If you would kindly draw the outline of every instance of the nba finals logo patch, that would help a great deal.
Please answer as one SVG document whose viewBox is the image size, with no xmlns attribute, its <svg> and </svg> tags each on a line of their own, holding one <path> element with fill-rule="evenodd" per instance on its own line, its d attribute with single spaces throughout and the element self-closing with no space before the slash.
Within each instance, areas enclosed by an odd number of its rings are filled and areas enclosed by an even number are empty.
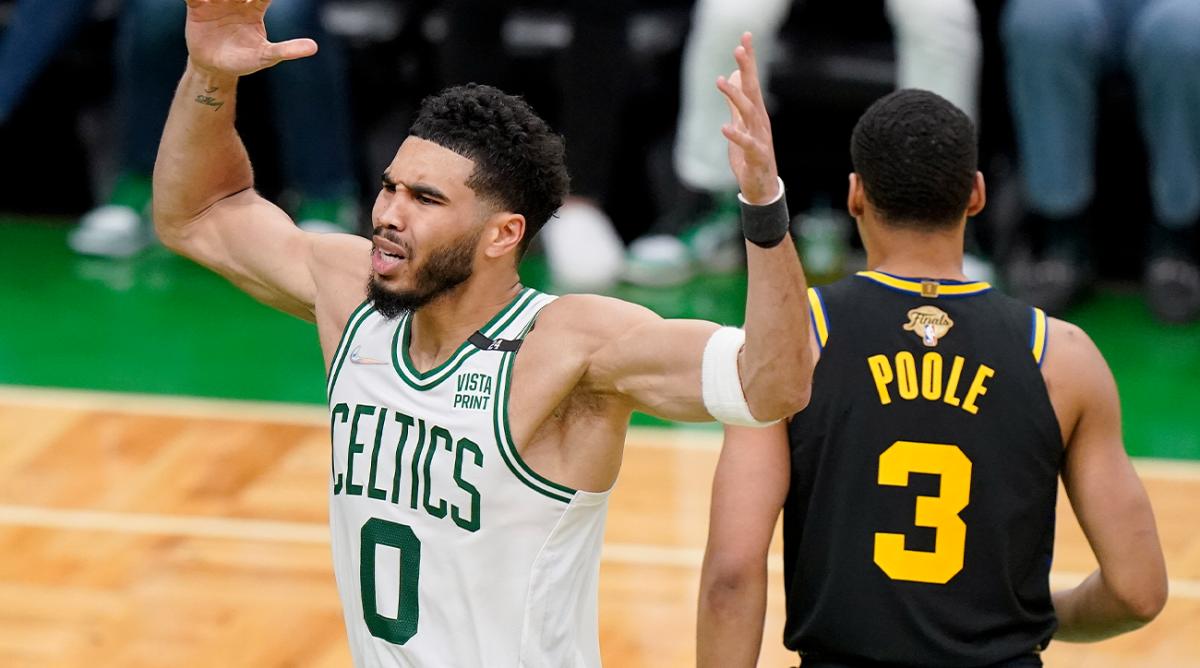
<svg viewBox="0 0 1200 668">
<path fill-rule="evenodd" d="M 947 314 L 935 306 L 925 305 L 908 311 L 909 322 L 902 326 L 903 330 L 910 331 L 919 336 L 926 347 L 936 347 L 939 339 L 946 335 L 954 324 Z"/>
</svg>

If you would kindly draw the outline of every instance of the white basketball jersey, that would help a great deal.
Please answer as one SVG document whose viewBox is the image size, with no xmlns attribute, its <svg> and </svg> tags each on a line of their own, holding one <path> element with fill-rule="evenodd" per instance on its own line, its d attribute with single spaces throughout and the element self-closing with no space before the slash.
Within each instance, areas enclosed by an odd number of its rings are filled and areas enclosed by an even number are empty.
<svg viewBox="0 0 1200 668">
<path fill-rule="evenodd" d="M 538 311 L 555 298 L 527 288 L 480 330 L 484 337 L 463 344 L 446 362 L 427 372 L 418 372 L 409 361 L 412 316 L 387 321 L 366 303 L 351 316 L 334 357 L 329 379 L 332 440 L 330 511 L 334 568 L 355 666 L 485 667 L 591 667 L 600 665 L 597 625 L 598 571 L 608 494 L 577 491 L 542 478 L 523 462 L 510 434 L 507 403 L 515 353 L 506 342 L 523 338 Z"/>
</svg>

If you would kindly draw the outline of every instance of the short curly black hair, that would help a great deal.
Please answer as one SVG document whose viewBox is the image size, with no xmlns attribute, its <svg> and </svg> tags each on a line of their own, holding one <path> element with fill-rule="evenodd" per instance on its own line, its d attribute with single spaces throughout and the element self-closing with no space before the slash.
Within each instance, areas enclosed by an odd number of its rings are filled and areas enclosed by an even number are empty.
<svg viewBox="0 0 1200 668">
<path fill-rule="evenodd" d="M 472 83 L 448 88 L 423 100 L 418 114 L 409 131 L 410 135 L 433 142 L 473 161 L 476 165 L 466 184 L 481 198 L 489 200 L 505 210 L 524 215 L 526 222 L 525 235 L 518 247 L 518 259 L 523 255 L 531 239 L 562 204 L 569 188 L 569 178 L 565 164 L 563 139 L 522 99 L 490 86 Z"/>
<path fill-rule="evenodd" d="M 867 197 L 888 224 L 907 227 L 934 228 L 950 226 L 961 219 L 967 208 L 977 169 L 977 144 L 974 124 L 966 114 L 945 99 L 929 91 L 902 88 L 873 103 L 857 122 L 851 138 L 851 157 L 854 170 L 862 181 Z"/>
</svg>

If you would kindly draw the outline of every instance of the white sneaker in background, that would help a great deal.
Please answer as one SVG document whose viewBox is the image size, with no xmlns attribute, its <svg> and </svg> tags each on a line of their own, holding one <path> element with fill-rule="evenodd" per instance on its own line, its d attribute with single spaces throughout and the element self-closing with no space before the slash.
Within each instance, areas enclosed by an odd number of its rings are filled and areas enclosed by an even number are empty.
<svg viewBox="0 0 1200 668">
<path fill-rule="evenodd" d="M 624 246 L 611 221 L 600 209 L 588 203 L 569 201 L 545 225 L 540 233 L 552 279 L 557 290 L 564 292 L 592 292 L 603 291 L 615 285 L 621 271 L 624 257 Z"/>
<path fill-rule="evenodd" d="M 980 256 L 970 253 L 965 253 L 963 259 L 963 273 L 970 281 L 979 281 L 991 283 L 995 283 L 995 271 L 992 263 Z"/>
<path fill-rule="evenodd" d="M 721 274 L 742 270 L 745 266 L 745 251 L 740 222 L 740 213 L 735 193 L 690 190 L 653 225 L 653 232 L 631 242 L 625 261 L 624 279 L 631 284 L 647 287 L 669 287 L 683 284 L 698 273 Z"/>
<path fill-rule="evenodd" d="M 360 209 L 356 200 L 349 196 L 323 198 L 303 196 L 293 191 L 287 191 L 284 198 L 290 200 L 288 209 L 296 223 L 297 227 L 306 232 L 318 234 L 328 234 L 341 233 L 354 234 L 358 226 Z"/>
<path fill-rule="evenodd" d="M 691 251 L 680 238 L 669 234 L 652 234 L 639 237 L 630 244 L 624 267 L 623 278 L 631 284 L 648 287 L 671 287 L 680 285 L 688 281 L 693 274 Z"/>
<path fill-rule="evenodd" d="M 308 219 L 297 222 L 297 227 L 307 232 L 319 234 L 344 233 L 349 233 L 347 229 L 336 223 L 330 221 L 318 219 Z"/>
<path fill-rule="evenodd" d="M 79 224 L 68 236 L 68 246 L 77 253 L 86 255 L 122 258 L 133 256 L 147 247 L 154 240 L 149 224 L 132 208 L 119 205 L 104 205 L 89 212 L 82 217 Z"/>
</svg>

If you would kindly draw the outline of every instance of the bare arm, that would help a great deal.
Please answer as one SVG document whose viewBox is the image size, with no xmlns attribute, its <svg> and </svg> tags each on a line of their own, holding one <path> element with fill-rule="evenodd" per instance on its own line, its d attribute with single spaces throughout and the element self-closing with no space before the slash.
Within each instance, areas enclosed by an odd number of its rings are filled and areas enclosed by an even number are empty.
<svg viewBox="0 0 1200 668">
<path fill-rule="evenodd" d="M 1098 349 L 1080 328 L 1052 319 L 1050 333 L 1057 343 L 1047 359 L 1045 373 L 1051 386 L 1065 396 L 1068 413 L 1076 417 L 1067 444 L 1062 476 L 1068 496 L 1100 567 L 1077 587 L 1055 593 L 1053 599 L 1059 622 L 1056 639 L 1083 642 L 1100 640 L 1141 627 L 1155 617 L 1167 600 L 1167 576 L 1152 509 L 1144 488 L 1125 452 L 1121 436 L 1119 399 L 1114 379 Z"/>
<path fill-rule="evenodd" d="M 745 323 L 746 340 L 737 360 L 740 381 L 751 415 L 759 421 L 787 418 L 808 404 L 814 360 L 809 342 L 810 335 L 806 280 L 792 241 L 786 234 L 780 243 L 767 249 L 747 241 L 748 283 Z M 699 321 L 668 321 L 642 309 L 640 313 L 606 315 L 600 326 L 614 333 L 610 341 L 592 356 L 589 368 L 591 382 L 631 399 L 636 408 L 664 418 L 684 420 L 711 420 L 704 404 L 701 383 L 701 367 L 705 345 L 717 326 Z M 750 37 L 747 32 L 734 54 L 739 68 L 729 80 L 721 78 L 717 85 L 730 102 L 734 118 L 722 131 L 730 143 L 730 163 L 739 181 L 743 197 L 752 204 L 766 204 L 780 195 L 769 120 L 759 85 Z"/>
<path fill-rule="evenodd" d="M 776 522 L 788 491 L 790 467 L 785 423 L 780 423 L 763 429 L 727 427 L 725 441 L 714 478 L 708 541 L 701 575 L 697 631 L 697 665 L 701 668 L 755 666 L 761 646 L 766 602 L 768 550 Z"/>
<path fill-rule="evenodd" d="M 712 421 L 705 408 L 701 391 L 701 361 L 705 344 L 718 325 L 700 320 L 664 319 L 645 307 L 609 297 L 573 293 L 555 300 L 540 314 L 536 331 L 550 336 L 560 346 L 579 346 L 572 352 L 562 349 L 559 359 L 580 359 L 578 385 L 591 393 L 613 398 L 628 408 L 666 419 L 682 421 Z"/>
<path fill-rule="evenodd" d="M 153 195 L 155 228 L 166 246 L 214 270 L 265 303 L 308 320 L 315 319 L 319 274 L 339 300 L 354 302 L 354 296 L 340 294 L 357 288 L 359 301 L 366 281 L 368 241 L 340 234 L 320 237 L 299 231 L 283 211 L 254 192 L 251 164 L 234 126 L 238 77 L 292 59 L 314 54 L 317 46 L 310 40 L 294 40 L 278 44 L 267 42 L 262 20 L 269 3 L 263 0 L 247 3 L 234 0 L 189 0 L 187 30 L 189 62 L 173 101 L 155 165 Z"/>
<path fill-rule="evenodd" d="M 815 363 L 808 340 L 811 334 L 806 280 L 790 236 L 777 247 L 765 250 L 747 242 L 748 270 L 748 284 L 745 321 L 746 342 L 739 357 L 739 370 L 742 386 L 751 414 L 757 419 L 765 421 L 789 417 L 807 406 L 811 393 L 812 374 Z"/>
<path fill-rule="evenodd" d="M 815 360 L 807 343 L 809 317 L 806 279 L 790 235 L 785 235 L 783 241 L 770 249 L 747 242 L 748 283 L 745 326 L 746 342 L 739 359 L 739 369 L 744 393 L 751 412 L 759 420 L 781 419 L 801 410 L 808 403 Z M 729 143 L 730 162 L 745 200 L 754 205 L 766 204 L 780 195 L 770 119 L 767 113 L 750 34 L 746 32 L 734 54 L 739 69 L 729 79 L 719 78 L 718 87 L 731 105 L 732 119 L 722 130 Z"/>
</svg>

